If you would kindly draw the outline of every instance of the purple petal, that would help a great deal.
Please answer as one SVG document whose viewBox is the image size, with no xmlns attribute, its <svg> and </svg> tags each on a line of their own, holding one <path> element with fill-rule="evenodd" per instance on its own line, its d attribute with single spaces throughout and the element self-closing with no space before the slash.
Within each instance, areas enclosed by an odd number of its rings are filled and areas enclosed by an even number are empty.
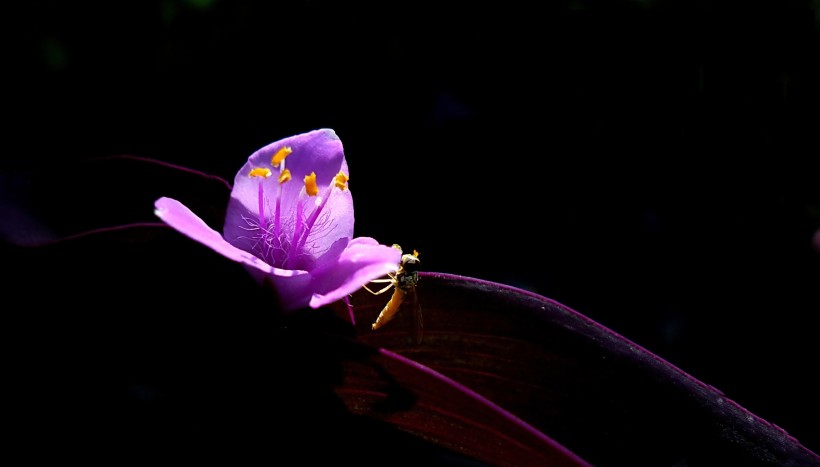
<svg viewBox="0 0 820 467">
<path fill-rule="evenodd" d="M 278 274 L 265 276 L 257 275 L 258 278 L 262 278 L 264 284 L 274 289 L 281 309 L 285 311 L 292 311 L 308 307 L 313 291 L 311 284 L 311 277 L 307 272 L 301 271 L 296 272 L 288 271 L 293 273 L 288 276 Z M 282 270 L 276 269 L 277 273 Z"/>
<path fill-rule="evenodd" d="M 315 290 L 309 306 L 316 308 L 337 301 L 358 290 L 369 282 L 396 270 L 401 259 L 401 252 L 393 247 L 378 244 L 377 240 L 367 237 L 359 237 L 351 241 L 335 263 L 324 265 L 311 273 L 312 279 L 311 287 Z"/>
<path fill-rule="evenodd" d="M 259 250 L 267 247 L 269 239 L 275 238 L 275 243 L 282 244 L 272 230 L 273 218 L 279 200 L 279 219 L 283 230 L 278 233 L 288 240 L 292 237 L 292 228 L 297 222 L 297 203 L 304 203 L 306 218 L 314 210 L 321 197 L 329 197 L 308 237 L 305 242 L 305 250 L 298 253 L 307 253 L 310 257 L 305 265 L 305 258 L 297 259 L 287 268 L 308 270 L 311 260 L 324 254 L 337 239 L 345 237 L 352 238 L 354 221 L 352 196 L 349 190 L 328 189 L 338 171 L 348 173 L 341 142 L 332 130 L 318 130 L 277 141 L 255 152 L 237 174 L 226 215 L 223 231 L 225 239 L 241 249 L 253 252 L 274 266 L 284 267 L 283 261 L 267 251 Z M 293 176 L 291 181 L 280 185 L 277 180 L 278 171 L 270 166 L 272 156 L 280 149 L 289 145 L 293 151 L 284 163 Z M 303 176 L 315 171 L 320 192 L 319 197 L 307 197 L 299 194 L 303 189 Z M 273 168 L 275 173 L 267 179 L 249 176 L 251 169 L 260 167 Z M 260 209 L 260 183 L 263 189 Z M 265 212 L 260 216 L 260 210 Z"/>
<path fill-rule="evenodd" d="M 351 239 L 348 237 L 342 237 L 333 242 L 322 255 L 317 258 L 307 257 L 297 262 L 296 267 L 301 270 L 310 271 L 322 268 L 326 266 L 334 266 L 338 261 L 340 256 L 350 243 Z"/>
<path fill-rule="evenodd" d="M 287 271 L 293 274 L 286 276 L 282 274 L 270 275 L 255 273 L 254 276 L 262 283 L 266 282 L 268 286 L 272 287 L 276 292 L 282 310 L 294 310 L 302 308 L 307 308 L 310 304 L 314 292 L 311 274 L 305 271 Z M 325 255 L 316 261 L 329 267 L 333 267 L 350 242 L 349 238 L 343 238 L 338 240 L 330 247 Z M 274 269 L 278 272 L 283 270 Z"/>
<path fill-rule="evenodd" d="M 275 290 L 281 307 L 286 312 L 308 307 L 317 308 L 345 298 L 372 280 L 384 276 L 389 272 L 395 271 L 401 254 L 394 248 L 376 244 L 370 245 L 348 246 L 337 260 L 311 273 L 300 271 L 285 271 L 293 274 L 287 276 L 278 274 L 266 275 L 256 272 L 255 277 Z M 340 240 L 338 244 L 344 245 L 344 241 Z M 275 268 L 276 273 L 283 270 Z"/>
<path fill-rule="evenodd" d="M 282 147 L 291 146 L 292 154 L 286 158 L 285 165 L 292 175 L 292 180 L 284 185 L 283 199 L 294 200 L 302 187 L 302 181 L 305 176 L 315 171 L 317 183 L 320 188 L 328 185 L 339 171 L 346 168 L 342 143 L 333 130 L 325 129 L 289 137 L 270 144 L 254 152 L 236 175 L 231 198 L 239 202 L 251 212 L 258 215 L 258 179 L 247 176 L 252 169 L 262 167 L 271 168 L 271 158 Z M 273 187 L 277 183 L 272 176 L 269 185 Z"/>
<path fill-rule="evenodd" d="M 180 202 L 170 198 L 162 197 L 155 202 L 155 214 L 170 226 L 189 237 L 209 247 L 215 251 L 230 259 L 257 269 L 266 273 L 272 273 L 274 269 L 253 255 L 230 244 L 216 231 L 212 229 L 201 219 Z"/>
<path fill-rule="evenodd" d="M 305 175 L 315 172 L 317 177 L 317 182 L 320 186 L 328 184 L 339 171 L 343 169 L 342 164 L 346 161 L 341 140 L 332 129 L 321 129 L 289 137 L 270 144 L 258 150 L 250 156 L 243 170 L 249 170 L 254 167 L 269 167 L 273 155 L 280 149 L 287 146 L 291 147 L 292 152 L 285 162 L 286 167 L 290 170 L 295 180 L 301 181 Z M 245 179 L 241 172 L 237 179 Z"/>
<path fill-rule="evenodd" d="M 304 251 L 310 256 L 303 256 L 294 263 L 294 269 L 311 270 L 322 265 L 322 258 L 336 259 L 350 240 L 353 233 L 354 221 L 353 202 L 349 190 L 342 191 L 334 189 L 322 212 L 326 215 L 317 221 L 306 240 Z M 341 246 L 335 246 L 340 240 L 344 240 Z"/>
</svg>

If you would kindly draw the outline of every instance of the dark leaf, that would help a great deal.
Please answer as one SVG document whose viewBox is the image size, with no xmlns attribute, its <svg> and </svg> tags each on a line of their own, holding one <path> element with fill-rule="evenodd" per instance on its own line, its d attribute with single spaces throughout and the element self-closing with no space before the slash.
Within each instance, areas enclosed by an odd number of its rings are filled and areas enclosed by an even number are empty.
<svg viewBox="0 0 820 467">
<path fill-rule="evenodd" d="M 358 340 L 372 346 L 387 349 L 457 381 L 531 425 L 592 464 L 600 466 L 723 465 L 819 465 L 820 458 L 787 433 L 741 407 L 719 391 L 617 333 L 550 299 L 506 285 L 441 273 L 423 273 L 416 289 L 423 306 L 425 337 L 420 346 L 412 344 L 409 310 L 401 310 L 391 323 L 374 332 L 370 326 L 387 299 L 361 290 L 351 297 Z M 340 393 L 352 411 L 387 419 L 398 426 L 448 446 L 470 452 L 486 450 L 479 429 L 460 426 L 457 435 L 441 429 L 431 413 L 460 405 L 459 415 L 476 414 L 462 401 L 447 397 L 445 391 L 406 368 L 397 368 L 393 375 L 421 401 L 389 416 L 375 403 L 389 394 L 378 386 L 378 378 L 348 366 L 348 375 L 354 375 Z"/>
<path fill-rule="evenodd" d="M 102 229 L 117 229 L 133 225 L 162 222 L 153 214 L 154 201 L 163 195 L 178 199 L 197 211 L 213 228 L 221 230 L 230 191 L 229 183 L 219 177 L 153 159 L 127 155 L 122 155 L 36 167 L 28 167 L 0 173 L 0 238 L 17 245 L 38 245 Z"/>
</svg>

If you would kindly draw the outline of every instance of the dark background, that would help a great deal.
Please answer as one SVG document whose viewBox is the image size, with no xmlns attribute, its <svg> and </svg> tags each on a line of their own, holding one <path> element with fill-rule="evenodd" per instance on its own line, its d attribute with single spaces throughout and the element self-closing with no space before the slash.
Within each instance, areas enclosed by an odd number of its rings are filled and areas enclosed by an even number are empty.
<svg viewBox="0 0 820 467">
<path fill-rule="evenodd" d="M 345 145 L 356 209 L 356 234 L 418 250 L 425 269 L 488 279 L 528 289 L 567 305 L 663 357 L 765 419 L 785 429 L 810 449 L 820 451 L 817 363 L 820 347 L 814 326 L 820 307 L 820 255 L 811 238 L 820 227 L 820 177 L 817 172 L 820 89 L 820 12 L 812 1 L 698 2 L 659 1 L 566 1 L 526 7 L 514 2 L 410 2 L 369 5 L 319 1 L 286 2 L 165 0 L 82 3 L 43 1 L 6 11 L 4 169 L 43 168 L 92 157 L 126 154 L 157 158 L 231 179 L 253 150 L 280 138 L 322 127 L 334 128 Z M 148 205 L 141 220 L 155 220 Z"/>
</svg>

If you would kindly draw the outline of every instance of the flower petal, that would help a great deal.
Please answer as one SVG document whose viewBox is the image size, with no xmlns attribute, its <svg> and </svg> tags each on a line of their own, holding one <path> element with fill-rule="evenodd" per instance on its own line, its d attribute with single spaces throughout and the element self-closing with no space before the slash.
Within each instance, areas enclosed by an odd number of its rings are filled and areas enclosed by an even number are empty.
<svg viewBox="0 0 820 467">
<path fill-rule="evenodd" d="M 270 144 L 258 150 L 250 156 L 244 168 L 248 170 L 253 167 L 269 167 L 272 157 L 281 147 L 290 147 L 292 151 L 291 155 L 286 158 L 285 165 L 291 172 L 294 179 L 299 180 L 312 172 L 316 172 L 316 180 L 319 186 L 326 186 L 341 169 L 347 172 L 344 166 L 345 158 L 342 142 L 332 129 L 320 129 L 289 137 Z M 241 175 L 237 178 L 247 179 Z"/>
<path fill-rule="evenodd" d="M 284 266 L 274 258 L 266 256 L 270 252 L 257 250 L 266 246 L 267 237 L 272 235 L 273 218 L 279 201 L 279 222 L 285 232 L 283 239 L 291 239 L 293 227 L 297 222 L 297 203 L 303 203 L 304 211 L 300 219 L 306 219 L 314 210 L 319 197 L 299 196 L 303 188 L 301 181 L 308 173 L 315 172 L 321 196 L 329 197 L 311 231 L 311 235 L 304 241 L 310 258 L 306 263 L 301 259 L 292 258 L 290 268 L 306 269 L 312 260 L 324 254 L 337 239 L 353 237 L 353 202 L 350 190 L 327 189 L 340 171 L 347 174 L 347 167 L 341 142 L 333 130 L 323 129 L 283 139 L 256 151 L 237 174 L 227 211 L 223 232 L 225 240 L 241 249 L 254 252 L 274 266 Z M 284 146 L 290 146 L 293 151 L 284 163 L 292 175 L 292 180 L 281 185 L 277 179 L 277 169 L 271 166 L 271 157 Z M 274 168 L 274 175 L 268 178 L 252 177 L 248 175 L 253 168 Z M 261 204 L 264 215 L 260 219 L 260 182 L 263 188 Z"/>
<path fill-rule="evenodd" d="M 401 251 L 389 246 L 381 245 L 374 239 L 367 237 L 358 237 L 350 242 L 335 263 L 324 265 L 311 272 L 312 280 L 311 287 L 315 290 L 309 304 L 312 308 L 317 308 L 336 301 L 358 290 L 372 280 L 383 277 L 389 272 L 395 272 L 401 260 Z"/>
<path fill-rule="evenodd" d="M 342 238 L 336 241 L 323 256 L 316 260 L 316 269 L 311 273 L 300 271 L 286 271 L 294 274 L 288 278 L 279 273 L 266 278 L 269 285 L 275 289 L 283 310 L 292 310 L 309 307 L 317 308 L 345 297 L 373 279 L 383 277 L 389 272 L 395 271 L 400 260 L 400 252 L 394 248 L 381 245 L 373 238 L 360 237 L 355 239 Z M 278 272 L 283 270 L 274 269 Z"/>
<path fill-rule="evenodd" d="M 347 175 L 347 168 L 342 143 L 334 131 L 329 129 L 322 129 L 286 138 L 270 144 L 254 152 L 236 175 L 231 198 L 232 203 L 236 200 L 253 213 L 258 215 L 258 179 L 247 176 L 252 169 L 262 167 L 271 168 L 271 158 L 280 149 L 289 145 L 293 152 L 285 159 L 285 165 L 292 175 L 292 180 L 282 185 L 284 189 L 283 200 L 294 200 L 302 187 L 301 182 L 304 176 L 315 171 L 317 184 L 321 187 L 328 185 L 336 174 L 342 169 Z M 273 187 L 277 182 L 273 176 L 269 182 Z"/>
<path fill-rule="evenodd" d="M 278 274 L 263 276 L 263 284 L 273 288 L 280 306 L 283 311 L 293 311 L 308 307 L 313 291 L 311 284 L 311 277 L 307 272 L 301 271 L 296 272 L 292 271 L 286 271 L 293 274 L 287 275 Z M 282 271 L 281 269 L 275 269 L 276 273 Z"/>
<path fill-rule="evenodd" d="M 275 269 L 253 255 L 230 244 L 216 231 L 212 229 L 200 218 L 180 202 L 171 198 L 163 197 L 155 201 L 155 214 L 170 226 L 189 237 L 209 247 L 215 251 L 230 259 L 244 264 L 269 274 Z"/>
<path fill-rule="evenodd" d="M 339 256 L 352 237 L 354 222 L 354 213 L 352 197 L 349 190 L 341 191 L 335 188 L 322 212 L 329 214 L 325 216 L 320 216 L 307 238 L 305 242 L 305 254 L 295 260 L 293 268 L 311 271 L 316 267 L 320 267 L 327 258 L 334 260 Z M 340 240 L 344 242 L 340 246 L 335 246 Z"/>
</svg>

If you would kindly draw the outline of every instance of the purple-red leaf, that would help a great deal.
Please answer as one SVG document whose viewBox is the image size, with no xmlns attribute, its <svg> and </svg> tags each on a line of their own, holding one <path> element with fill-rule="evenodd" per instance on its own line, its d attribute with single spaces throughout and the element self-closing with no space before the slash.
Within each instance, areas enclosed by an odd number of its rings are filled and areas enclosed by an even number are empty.
<svg viewBox="0 0 820 467">
<path fill-rule="evenodd" d="M 492 465 L 503 466 L 549 465 L 554 466 L 585 466 L 589 464 L 550 438 L 471 389 L 419 363 L 384 349 L 365 362 L 353 360 L 344 361 L 344 383 L 337 391 L 353 413 L 364 415 L 388 422 L 424 439 Z"/>
<path fill-rule="evenodd" d="M 498 283 L 440 273 L 422 273 L 417 289 L 423 311 L 424 341 L 416 347 L 411 340 L 411 311 L 403 308 L 391 323 L 375 331 L 370 327 L 390 294 L 374 295 L 362 290 L 349 298 L 356 318 L 356 336 L 360 342 L 389 350 L 475 391 L 594 465 L 816 465 L 820 458 L 787 433 L 743 408 L 719 391 L 617 333 L 548 298 Z M 433 381 L 406 368 L 394 370 L 393 376 L 418 397 L 418 403 L 386 418 L 398 426 L 447 446 L 496 463 L 510 451 L 489 452 L 485 426 L 470 418 L 478 413 L 468 407 L 467 397 L 443 396 L 440 380 Z M 377 378 L 347 366 L 349 384 L 340 391 L 352 411 L 386 417 L 372 406 L 381 396 Z M 453 419 L 469 417 L 450 422 L 459 427 L 456 434 L 439 429 L 446 417 L 432 418 L 436 413 L 450 413 Z M 346 311 L 341 304 L 337 311 L 341 317 Z"/>
<path fill-rule="evenodd" d="M 16 245 L 34 246 L 105 230 L 126 228 L 131 225 L 162 224 L 153 213 L 153 202 L 161 195 L 175 196 L 197 211 L 204 220 L 218 224 L 223 222 L 231 188 L 224 179 L 188 168 L 153 159 L 128 155 L 119 155 L 63 164 L 53 164 L 43 167 L 30 167 L 0 174 L 0 238 Z"/>
</svg>

